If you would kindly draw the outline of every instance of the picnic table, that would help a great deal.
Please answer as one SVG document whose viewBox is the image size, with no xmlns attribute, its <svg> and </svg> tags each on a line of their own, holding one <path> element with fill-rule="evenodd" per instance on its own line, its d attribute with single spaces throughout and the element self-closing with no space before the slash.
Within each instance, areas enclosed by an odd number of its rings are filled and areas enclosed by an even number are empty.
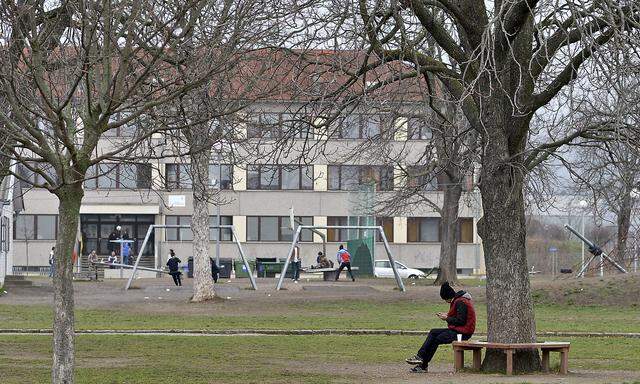
<svg viewBox="0 0 640 384">
<path fill-rule="evenodd" d="M 516 350 L 529 349 L 540 349 L 542 352 L 542 367 L 544 372 L 549 372 L 549 352 L 559 352 L 561 357 L 560 374 L 567 374 L 568 370 L 568 358 L 570 342 L 551 342 L 529 343 L 491 343 L 484 341 L 455 341 L 452 343 L 454 354 L 454 362 L 455 372 L 464 368 L 464 350 L 473 350 L 473 369 L 479 370 L 481 366 L 481 352 L 483 348 L 504 350 L 506 354 L 506 375 L 513 375 L 513 355 Z"/>
</svg>

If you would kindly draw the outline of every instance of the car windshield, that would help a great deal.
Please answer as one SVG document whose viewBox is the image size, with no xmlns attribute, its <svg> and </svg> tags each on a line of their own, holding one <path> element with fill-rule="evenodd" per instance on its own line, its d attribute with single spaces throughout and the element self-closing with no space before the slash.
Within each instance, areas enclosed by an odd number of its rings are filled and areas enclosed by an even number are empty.
<svg viewBox="0 0 640 384">
<path fill-rule="evenodd" d="M 396 262 L 396 267 L 398 267 L 402 269 L 407 269 L 407 267 L 399 262 Z"/>
</svg>

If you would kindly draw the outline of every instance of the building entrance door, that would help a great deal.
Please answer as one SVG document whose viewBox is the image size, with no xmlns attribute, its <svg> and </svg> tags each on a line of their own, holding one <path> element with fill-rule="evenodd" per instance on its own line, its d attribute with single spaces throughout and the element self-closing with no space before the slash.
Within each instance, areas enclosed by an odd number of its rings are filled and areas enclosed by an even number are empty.
<svg viewBox="0 0 640 384">
<path fill-rule="evenodd" d="M 98 255 L 106 257 L 114 250 L 119 254 L 119 244 L 110 242 L 109 238 L 127 238 L 135 241 L 132 244 L 132 254 L 137 255 L 150 225 L 154 224 L 155 219 L 154 215 L 131 215 L 109 214 L 83 214 L 81 217 L 81 231 L 83 235 L 85 244 L 84 249 L 86 254 L 90 253 L 94 248 L 97 251 Z M 152 233 L 143 255 L 154 255 L 154 233 Z M 116 229 L 117 225 L 121 227 L 120 233 Z"/>
</svg>

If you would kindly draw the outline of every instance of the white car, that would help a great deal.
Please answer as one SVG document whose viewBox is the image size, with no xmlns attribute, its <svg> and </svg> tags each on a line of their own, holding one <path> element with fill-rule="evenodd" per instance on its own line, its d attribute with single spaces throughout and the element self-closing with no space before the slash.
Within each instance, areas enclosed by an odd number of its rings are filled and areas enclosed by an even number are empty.
<svg viewBox="0 0 640 384">
<path fill-rule="evenodd" d="M 375 277 L 386 278 L 393 278 L 394 274 L 389 260 L 376 260 L 374 266 L 374 273 Z M 396 268 L 401 278 L 411 278 L 415 279 L 422 278 L 426 277 L 425 273 L 419 270 L 407 267 L 400 262 L 396 261 Z"/>
</svg>

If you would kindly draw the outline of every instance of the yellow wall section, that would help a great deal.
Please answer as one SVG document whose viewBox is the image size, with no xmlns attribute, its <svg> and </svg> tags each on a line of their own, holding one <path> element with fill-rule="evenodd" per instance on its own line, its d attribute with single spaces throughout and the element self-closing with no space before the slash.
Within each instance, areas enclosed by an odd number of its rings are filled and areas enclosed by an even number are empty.
<svg viewBox="0 0 640 384">
<path fill-rule="evenodd" d="M 328 166 L 323 164 L 319 164 L 314 165 L 314 191 L 327 191 L 328 185 Z"/>
<path fill-rule="evenodd" d="M 407 217 L 394 217 L 394 243 L 407 243 Z"/>
</svg>

